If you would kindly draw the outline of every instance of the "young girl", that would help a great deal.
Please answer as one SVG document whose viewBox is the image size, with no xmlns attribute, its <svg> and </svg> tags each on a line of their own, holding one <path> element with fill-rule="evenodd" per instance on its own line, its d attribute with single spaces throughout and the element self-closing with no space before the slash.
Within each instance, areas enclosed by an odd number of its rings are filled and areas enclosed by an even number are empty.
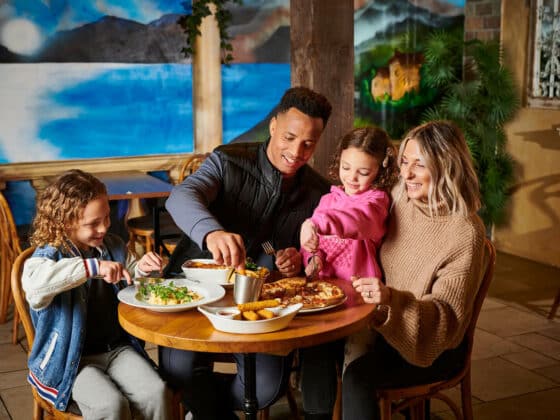
<svg viewBox="0 0 560 420">
<path fill-rule="evenodd" d="M 386 132 L 378 128 L 369 127 L 355 129 L 346 134 L 339 143 L 330 174 L 334 179 L 338 175 L 341 185 L 331 187 L 331 192 L 322 197 L 312 216 L 302 224 L 301 233 L 302 252 L 306 266 L 305 271 L 308 277 L 334 277 L 350 280 L 352 275 L 382 277 L 377 258 L 377 250 L 385 233 L 386 221 L 390 201 L 388 193 L 398 178 L 398 168 L 396 162 L 394 149 Z"/>
<path fill-rule="evenodd" d="M 301 242 L 306 274 L 310 277 L 337 277 L 350 281 L 352 276 L 362 273 L 374 273 L 381 278 L 381 273 L 377 259 L 377 250 L 385 233 L 386 221 L 390 201 L 388 191 L 396 183 L 398 176 L 395 151 L 386 132 L 377 128 L 369 127 L 352 130 L 341 139 L 330 173 L 333 178 L 339 177 L 341 185 L 331 187 L 331 192 L 322 197 L 311 218 L 303 222 L 301 230 Z M 331 418 L 337 386 L 336 364 L 341 357 L 339 342 L 300 350 L 303 407 L 307 418 Z M 345 347 L 344 366 L 367 351 L 373 342 L 373 335 L 368 329 L 348 337 Z"/>
<path fill-rule="evenodd" d="M 46 188 L 38 200 L 31 244 L 37 247 L 32 256 L 25 262 L 22 281 L 37 334 L 28 361 L 29 371 L 28 380 L 41 396 L 62 411 L 66 411 L 71 398 L 76 402 L 84 418 L 126 419 L 139 418 L 148 419 L 169 417 L 169 402 L 168 391 L 138 340 L 125 333 L 118 323 L 116 294 L 124 282 L 131 284 L 130 271 L 141 277 L 161 268 L 161 259 L 155 253 L 147 253 L 137 263 L 120 238 L 107 233 L 110 223 L 110 212 L 106 189 L 103 183 L 93 176 L 79 170 L 70 170 L 59 177 Z"/>
</svg>

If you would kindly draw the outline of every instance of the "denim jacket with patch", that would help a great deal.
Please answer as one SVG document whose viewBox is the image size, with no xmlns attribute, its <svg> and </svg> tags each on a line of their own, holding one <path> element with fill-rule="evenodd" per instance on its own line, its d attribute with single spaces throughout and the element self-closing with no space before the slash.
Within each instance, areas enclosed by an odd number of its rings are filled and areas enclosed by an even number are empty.
<svg viewBox="0 0 560 420">
<path fill-rule="evenodd" d="M 28 380 L 41 396 L 62 411 L 66 410 L 70 400 L 73 384 L 77 374 L 86 333 L 87 302 L 88 292 L 87 280 L 99 273 L 99 260 L 108 260 L 120 262 L 131 272 L 137 275 L 146 275 L 137 269 L 136 259 L 128 254 L 125 244 L 119 237 L 107 234 L 103 245 L 97 249 L 101 254 L 99 259 L 93 258 L 83 259 L 78 249 L 71 242 L 68 250 L 62 247 L 58 248 L 47 245 L 36 249 L 31 257 L 25 262 L 22 283 L 30 308 L 31 317 L 35 328 L 35 338 L 28 360 L 29 373 Z M 143 348 L 143 343 L 134 337 L 127 335 L 134 348 L 149 359 Z M 122 282 L 113 286 L 115 293 L 127 285 Z"/>
</svg>

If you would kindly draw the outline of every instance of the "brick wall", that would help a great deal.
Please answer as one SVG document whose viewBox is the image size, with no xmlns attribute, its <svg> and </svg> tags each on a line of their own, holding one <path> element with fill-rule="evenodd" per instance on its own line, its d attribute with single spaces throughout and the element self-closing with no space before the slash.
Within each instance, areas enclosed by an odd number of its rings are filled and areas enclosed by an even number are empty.
<svg viewBox="0 0 560 420">
<path fill-rule="evenodd" d="M 501 2 L 501 0 L 466 0 L 465 7 L 465 40 L 477 39 L 482 40 L 499 40 L 500 36 Z"/>
</svg>

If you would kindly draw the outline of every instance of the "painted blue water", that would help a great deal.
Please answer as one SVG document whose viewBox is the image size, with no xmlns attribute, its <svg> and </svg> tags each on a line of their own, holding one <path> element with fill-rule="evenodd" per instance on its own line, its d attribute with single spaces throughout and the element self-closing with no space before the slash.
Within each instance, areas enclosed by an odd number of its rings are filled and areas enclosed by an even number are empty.
<svg viewBox="0 0 560 420">
<path fill-rule="evenodd" d="M 79 113 L 75 116 L 47 121 L 41 124 L 38 137 L 44 139 L 54 139 L 63 159 L 112 157 L 189 152 L 193 151 L 192 94 L 192 78 L 190 65 L 168 64 L 131 66 L 104 71 L 92 78 L 49 95 L 47 100 L 64 109 L 80 109 Z M 222 68 L 223 102 L 223 136 L 225 144 L 249 129 L 263 119 L 277 103 L 285 89 L 290 85 L 289 64 L 240 64 Z"/>
<path fill-rule="evenodd" d="M 171 64 L 98 66 L 90 65 L 86 68 L 67 65 L 37 65 L 31 72 L 28 64 L 10 68 L 10 74 L 17 74 L 18 70 L 30 72 L 35 79 L 31 86 L 25 84 L 26 77 L 11 80 L 9 88 L 16 94 L 24 92 L 27 97 L 20 113 L 16 112 L 10 123 L 16 127 L 8 131 L 0 129 L 0 145 L 16 141 L 23 146 L 21 151 L 0 147 L 0 164 L 32 160 L 48 160 L 117 157 L 193 152 L 192 91 L 191 65 Z M 227 143 L 263 120 L 274 107 L 290 84 L 290 64 L 252 64 L 222 65 L 223 140 Z M 34 208 L 34 193 L 27 183 L 9 183 L 6 195 L 12 206 L 17 225 L 30 223 Z M 9 139 L 9 133 L 24 133 L 17 139 Z M 39 150 L 43 152 L 30 155 L 29 150 Z M 0 101 L 9 100 L 9 95 L 3 95 Z"/>
</svg>

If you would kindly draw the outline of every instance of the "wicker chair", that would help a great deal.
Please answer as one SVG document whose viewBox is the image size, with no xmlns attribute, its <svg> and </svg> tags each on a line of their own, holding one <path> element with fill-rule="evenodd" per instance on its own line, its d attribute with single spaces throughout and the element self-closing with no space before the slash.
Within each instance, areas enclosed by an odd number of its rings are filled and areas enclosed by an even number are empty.
<svg viewBox="0 0 560 420">
<path fill-rule="evenodd" d="M 0 323 L 6 322 L 8 309 L 12 296 L 10 284 L 10 272 L 13 263 L 22 250 L 20 239 L 18 235 L 11 210 L 5 197 L 0 192 Z M 13 345 L 17 343 L 19 318 L 17 311 L 14 309 L 13 320 L 12 341 Z"/>
</svg>

